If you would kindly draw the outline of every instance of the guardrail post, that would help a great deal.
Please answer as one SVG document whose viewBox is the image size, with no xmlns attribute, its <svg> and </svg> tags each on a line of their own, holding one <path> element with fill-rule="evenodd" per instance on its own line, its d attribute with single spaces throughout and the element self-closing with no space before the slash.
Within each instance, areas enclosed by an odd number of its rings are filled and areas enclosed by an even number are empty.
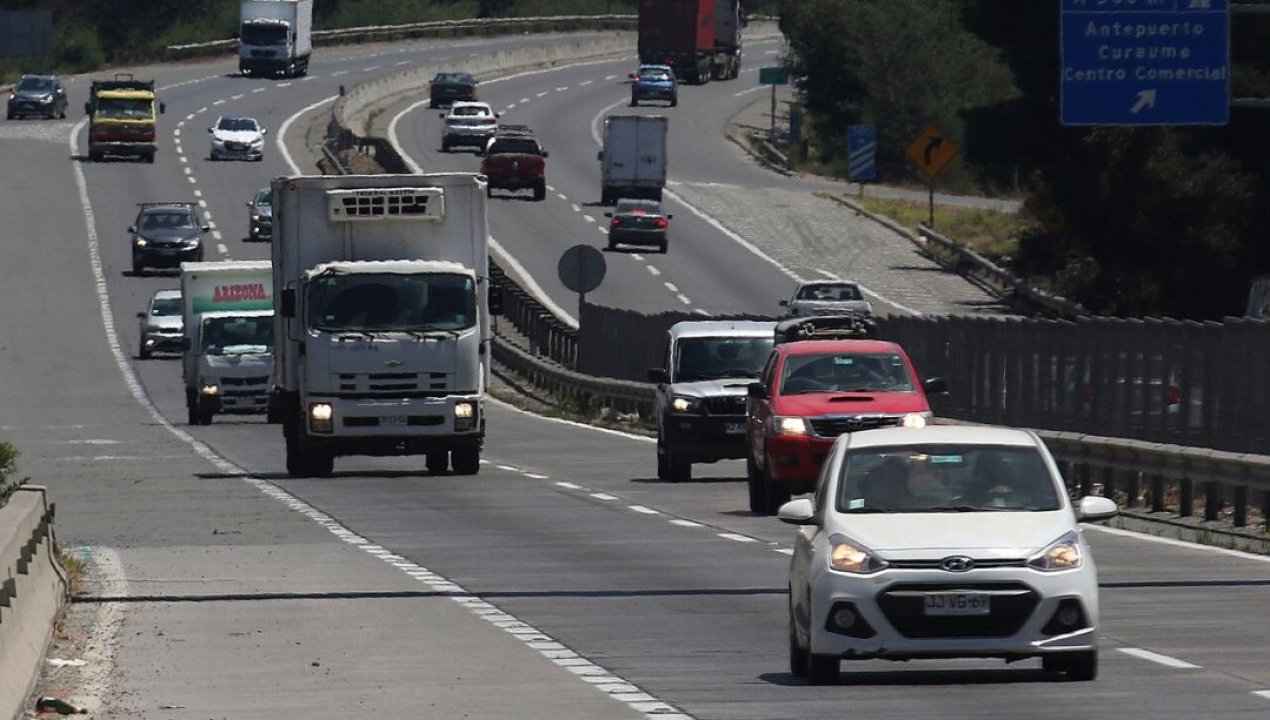
<svg viewBox="0 0 1270 720">
<path fill-rule="evenodd" d="M 1248 486 L 1238 486 L 1234 488 L 1234 512 L 1233 523 L 1235 527 L 1245 527 L 1247 524 L 1247 508 L 1249 496 L 1249 490 Z"/>
<path fill-rule="evenodd" d="M 1136 471 L 1123 471 L 1124 475 L 1127 498 L 1125 505 L 1128 507 L 1135 507 L 1141 502 L 1141 473 Z"/>
<path fill-rule="evenodd" d="M 1270 529 L 1270 491 L 1262 491 L 1262 525 L 1263 529 Z"/>
<path fill-rule="evenodd" d="M 1151 476 L 1151 512 L 1164 512 L 1166 509 L 1165 501 L 1166 479 L 1162 473 L 1158 473 Z"/>
<path fill-rule="evenodd" d="M 1178 479 L 1179 487 L 1179 504 L 1178 513 L 1179 517 L 1191 517 L 1194 513 L 1194 483 L 1192 479 L 1188 477 L 1183 477 Z"/>
<path fill-rule="evenodd" d="M 1079 495 L 1081 497 L 1091 495 L 1093 486 L 1092 477 L 1092 466 L 1087 462 L 1083 462 L 1079 464 L 1078 478 L 1080 490 Z"/>
<path fill-rule="evenodd" d="M 1114 467 L 1104 467 L 1101 472 L 1103 489 L 1102 496 L 1115 500 L 1117 471 Z"/>
<path fill-rule="evenodd" d="M 1205 508 L 1204 515 L 1206 521 L 1214 521 L 1219 519 L 1221 504 L 1221 484 L 1216 481 L 1209 481 L 1204 483 L 1205 495 Z"/>
</svg>

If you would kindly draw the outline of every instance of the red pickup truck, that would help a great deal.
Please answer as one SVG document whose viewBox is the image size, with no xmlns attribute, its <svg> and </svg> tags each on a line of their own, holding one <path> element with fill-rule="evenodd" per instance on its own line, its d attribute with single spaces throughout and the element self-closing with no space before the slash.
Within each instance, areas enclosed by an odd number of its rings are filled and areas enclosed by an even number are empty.
<svg viewBox="0 0 1270 720">
<path fill-rule="evenodd" d="M 811 492 L 822 464 L 836 438 L 844 433 L 884 427 L 924 425 L 933 418 L 926 394 L 946 392 L 946 383 L 941 377 L 919 381 L 911 360 L 897 343 L 871 338 L 873 322 L 864 316 L 806 317 L 779 323 L 776 327 L 776 344 L 757 383 L 749 386 L 746 411 L 747 475 L 751 512 L 772 515 L 794 493 Z"/>
<path fill-rule="evenodd" d="M 488 179 L 487 192 L 491 198 L 495 189 L 515 190 L 532 189 L 535 202 L 546 198 L 546 159 L 549 153 L 542 148 L 532 134 L 520 129 L 504 128 L 497 133 L 486 147 L 480 170 Z"/>
</svg>

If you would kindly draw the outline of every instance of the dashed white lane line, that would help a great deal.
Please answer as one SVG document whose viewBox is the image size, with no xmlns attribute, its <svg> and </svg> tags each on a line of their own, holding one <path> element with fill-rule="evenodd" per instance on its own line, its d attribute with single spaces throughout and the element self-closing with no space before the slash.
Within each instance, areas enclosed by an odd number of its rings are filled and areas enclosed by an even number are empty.
<svg viewBox="0 0 1270 720">
<path fill-rule="evenodd" d="M 675 518 L 677 519 L 671 519 L 669 523 L 683 527 L 700 528 L 705 526 L 703 524 L 688 520 Z"/>
<path fill-rule="evenodd" d="M 1270 699 L 1270 690 L 1262 690 L 1258 691 L 1253 691 L 1252 694 L 1256 696 L 1260 697 L 1264 699 Z"/>
<path fill-rule="evenodd" d="M 702 308 L 694 308 L 693 312 L 700 315 L 708 317 L 712 316 L 712 313 Z"/>
<path fill-rule="evenodd" d="M 239 93 L 241 94 L 232 95 L 230 99 L 235 101 L 240 99 L 244 97 L 244 94 Z"/>
<path fill-rule="evenodd" d="M 758 542 L 757 539 L 747 536 L 735 533 L 718 533 L 718 537 L 736 542 L 749 543 Z"/>
<path fill-rule="evenodd" d="M 208 224 L 209 229 L 214 229 L 217 227 L 215 223 L 209 220 L 207 224 Z"/>
<path fill-rule="evenodd" d="M 181 132 L 181 128 L 178 126 L 173 132 L 174 136 L 175 136 L 179 138 Z"/>
<path fill-rule="evenodd" d="M 828 279 L 833 280 L 838 280 L 840 279 L 837 274 L 827 271 L 823 269 L 817 269 L 816 271 Z"/>
<path fill-rule="evenodd" d="M 520 470 L 517 468 L 512 466 L 502 465 L 495 465 L 498 469 L 511 472 L 517 472 Z"/>
<path fill-rule="evenodd" d="M 218 106 L 223 105 L 227 102 L 226 100 L 222 98 L 223 99 L 218 99 L 213 102 L 212 105 L 214 106 Z"/>
<path fill-rule="evenodd" d="M 594 217 L 588 214 L 582 214 L 583 219 L 589 223 L 593 223 L 597 220 Z"/>
<path fill-rule="evenodd" d="M 603 78 L 607 81 L 610 81 L 615 79 L 619 76 L 617 75 L 608 75 Z"/>
<path fill-rule="evenodd" d="M 252 92 L 253 94 L 257 93 L 261 93 L 265 91 L 266 87 L 258 87 L 260 88 L 253 89 Z"/>
<path fill-rule="evenodd" d="M 1172 668 L 1179 669 L 1200 669 L 1200 666 L 1169 656 L 1138 648 L 1116 648 L 1122 653 Z"/>
<path fill-rule="evenodd" d="M 186 156 L 182 154 L 182 155 L 178 156 L 179 163 L 180 162 L 184 164 L 184 163 L 188 163 L 188 160 Z"/>
<path fill-rule="evenodd" d="M 681 293 L 676 295 L 677 299 L 682 303 L 686 305 L 690 305 L 692 304 L 690 299 Z"/>
<path fill-rule="evenodd" d="M 631 253 L 630 256 L 633 259 L 640 262 L 643 262 L 645 258 L 642 254 L 638 253 Z"/>
<path fill-rule="evenodd" d="M 584 86 L 588 86 L 594 82 L 593 80 L 586 80 L 578 83 L 580 87 Z"/>
<path fill-rule="evenodd" d="M 563 201 L 568 201 L 568 197 L 565 194 L 561 193 L 557 193 L 557 196 Z"/>
<path fill-rule="evenodd" d="M 197 198 L 202 198 L 203 194 L 201 190 L 193 190 L 193 196 Z M 202 201 L 203 207 L 207 207 L 205 201 Z"/>
<path fill-rule="evenodd" d="M 556 87 L 555 90 L 557 92 L 563 92 L 568 90 L 570 88 L 567 86 L 564 86 L 560 87 Z"/>
<path fill-rule="evenodd" d="M 679 293 L 679 288 L 673 283 L 669 282 L 665 282 L 664 285 L 670 292 L 675 293 Z"/>
<path fill-rule="evenodd" d="M 413 61 L 407 60 L 403 60 L 398 62 L 393 64 L 397 67 L 410 64 Z"/>
<path fill-rule="evenodd" d="M 543 474 L 528 472 L 521 473 L 526 477 L 533 479 L 544 480 L 549 478 L 549 476 Z"/>
<path fill-rule="evenodd" d="M 766 89 L 765 86 L 760 86 L 749 88 L 749 89 L 733 93 L 733 97 L 740 97 L 754 92 L 759 91 Z"/>
<path fill-rule="evenodd" d="M 185 120 L 188 121 L 192 120 L 195 116 L 195 115 L 196 114 L 192 113 L 186 116 Z"/>
<path fill-rule="evenodd" d="M 550 91 L 544 91 L 537 93 L 536 97 L 541 98 L 549 94 Z"/>
<path fill-rule="evenodd" d="M 576 203 L 572 203 L 571 206 L 574 212 L 578 212 L 580 213 L 582 209 L 580 205 Z"/>
<path fill-rule="evenodd" d="M 195 184 L 197 181 L 195 177 L 191 175 L 187 177 L 187 179 L 191 184 Z"/>
<path fill-rule="evenodd" d="M 228 254 L 230 249 L 224 244 L 222 243 L 217 245 L 217 249 L 220 254 Z"/>
<path fill-rule="evenodd" d="M 613 501 L 618 499 L 617 497 L 610 494 L 599 492 L 594 492 L 589 494 L 596 499 L 607 501 Z"/>
<path fill-rule="evenodd" d="M 661 515 L 660 511 L 641 505 L 631 505 L 628 509 L 639 513 L 651 515 Z"/>
<path fill-rule="evenodd" d="M 793 555 L 794 551 L 792 548 L 777 548 L 775 551 L 780 554 L 791 556 Z"/>
<path fill-rule="evenodd" d="M 512 102 L 514 103 L 511 103 L 506 106 L 506 110 L 510 110 L 515 108 L 517 104 L 518 103 Z"/>
<path fill-rule="evenodd" d="M 293 84 L 290 82 L 282 82 L 276 84 L 277 89 L 278 88 L 284 88 L 289 87 Z"/>
<path fill-rule="evenodd" d="M 340 71 L 331 72 L 330 77 L 336 77 L 348 74 L 349 71 L 345 70 Z"/>
<path fill-rule="evenodd" d="M 570 482 L 564 481 L 557 481 L 555 484 L 559 487 L 566 489 L 575 490 L 583 490 L 582 486 Z"/>
<path fill-rule="evenodd" d="M 380 68 L 380 65 L 374 65 L 372 66 L 366 67 L 362 69 L 362 72 L 371 72 Z"/>
<path fill-rule="evenodd" d="M 532 101 L 531 100 L 531 99 L 527 97 L 523 97 L 518 101 L 522 104 L 526 104 Z"/>
<path fill-rule="evenodd" d="M 200 198 L 197 202 L 201 209 L 208 209 L 208 204 L 205 199 Z"/>
<path fill-rule="evenodd" d="M 660 276 L 661 272 L 657 267 L 650 265 L 646 265 L 645 267 L 651 275 L 656 276 Z"/>
<path fill-rule="evenodd" d="M 219 240 L 223 239 L 223 235 L 217 230 L 213 231 L 212 230 L 212 235 L 215 240 Z"/>
</svg>

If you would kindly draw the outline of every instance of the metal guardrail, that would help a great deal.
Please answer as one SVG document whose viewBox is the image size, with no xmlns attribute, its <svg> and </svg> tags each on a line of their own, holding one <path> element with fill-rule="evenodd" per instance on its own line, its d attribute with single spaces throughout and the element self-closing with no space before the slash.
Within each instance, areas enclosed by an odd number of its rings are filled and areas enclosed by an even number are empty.
<svg viewBox="0 0 1270 720">
<path fill-rule="evenodd" d="M 1031 285 L 969 248 L 943 235 L 927 225 L 921 224 L 918 228 L 918 236 L 928 243 L 936 245 L 943 254 L 955 258 L 958 269 L 972 274 L 1010 292 L 1031 304 L 1063 318 L 1089 317 L 1089 312 L 1080 304 L 1046 292 Z"/>
<path fill-rule="evenodd" d="M 568 15 L 515 18 L 490 18 L 423 22 L 395 25 L 362 27 L 312 31 L 313 46 L 323 46 L 433 36 L 467 34 L 476 31 L 488 33 L 533 32 L 557 29 L 560 24 L 567 24 L 570 29 L 631 29 L 637 21 L 637 15 L 610 14 L 595 16 Z M 165 59 L 172 60 L 218 55 L 235 50 L 240 42 L 236 38 L 208 42 L 169 46 L 165 47 Z"/>
</svg>

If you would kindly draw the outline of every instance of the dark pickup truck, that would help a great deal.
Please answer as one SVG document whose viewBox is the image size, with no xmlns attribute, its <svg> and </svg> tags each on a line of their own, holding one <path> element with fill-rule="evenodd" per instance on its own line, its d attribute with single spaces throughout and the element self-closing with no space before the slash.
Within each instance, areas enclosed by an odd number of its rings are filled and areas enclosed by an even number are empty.
<svg viewBox="0 0 1270 720">
<path fill-rule="evenodd" d="M 500 130 L 487 145 L 480 172 L 488 178 L 487 194 L 492 197 L 494 189 L 500 189 L 514 191 L 528 189 L 532 190 L 535 202 L 546 198 L 546 162 L 549 153 L 542 148 L 532 134 L 522 129 L 515 128 Z"/>
</svg>

